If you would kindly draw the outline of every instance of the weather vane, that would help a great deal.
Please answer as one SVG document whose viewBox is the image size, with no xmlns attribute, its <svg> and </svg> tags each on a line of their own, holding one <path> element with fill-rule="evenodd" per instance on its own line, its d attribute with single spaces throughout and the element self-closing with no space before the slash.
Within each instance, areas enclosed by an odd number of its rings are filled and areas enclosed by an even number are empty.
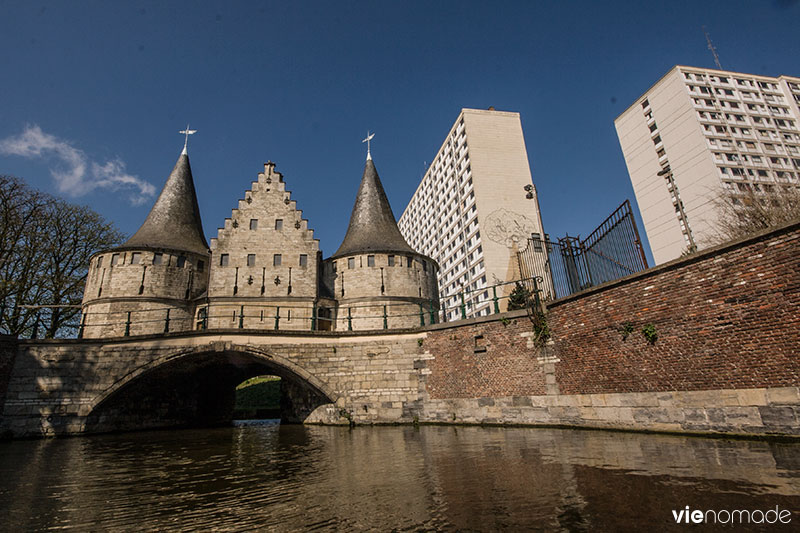
<svg viewBox="0 0 800 533">
<path fill-rule="evenodd" d="M 188 136 L 197 132 L 197 130 L 190 130 L 189 128 L 189 124 L 187 124 L 186 130 L 182 130 L 178 132 L 185 135 L 185 142 L 182 154 L 188 154 L 187 148 L 188 144 Z"/>
<path fill-rule="evenodd" d="M 370 147 L 370 142 L 373 137 L 374 137 L 375 133 L 370 133 L 368 129 L 368 133 L 367 136 L 363 141 L 362 139 L 362 143 L 366 142 L 367 144 L 368 151 L 367 152 L 367 160 L 371 160 Z"/>
</svg>

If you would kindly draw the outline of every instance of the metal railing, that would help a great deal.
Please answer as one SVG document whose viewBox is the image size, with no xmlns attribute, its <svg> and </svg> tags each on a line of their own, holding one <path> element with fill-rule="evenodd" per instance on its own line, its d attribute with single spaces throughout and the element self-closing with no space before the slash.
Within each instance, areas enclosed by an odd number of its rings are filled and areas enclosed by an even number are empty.
<svg viewBox="0 0 800 533">
<path fill-rule="evenodd" d="M 543 296 L 545 300 L 558 299 L 582 290 L 638 272 L 648 267 L 629 201 L 627 199 L 585 239 L 567 236 L 552 242 L 548 236 L 533 235 L 528 241 L 526 248 L 517 253 L 520 271 L 525 277 L 540 276 L 544 279 Z"/>
<path fill-rule="evenodd" d="M 346 306 L 307 305 L 243 304 L 203 304 L 196 307 L 192 316 L 175 316 L 175 307 L 158 307 L 115 311 L 107 313 L 91 312 L 81 314 L 78 323 L 64 325 L 58 338 L 67 338 L 67 331 L 73 332 L 69 337 L 132 336 L 214 329 L 272 330 L 277 331 L 355 331 L 401 329 L 413 329 L 447 321 L 447 315 L 456 310 L 459 319 L 466 319 L 470 311 L 468 301 L 473 293 L 485 293 L 486 297 L 481 303 L 487 302 L 488 315 L 500 313 L 514 293 L 513 288 L 524 286 L 525 301 L 539 302 L 542 284 L 542 277 L 529 277 L 474 289 L 465 289 L 459 293 L 436 300 L 427 300 L 419 303 L 407 302 L 372 304 L 368 303 Z M 36 326 L 29 338 L 35 339 L 40 336 Z M 97 335 L 98 328 L 105 334 Z M 454 298 L 457 303 L 449 304 Z"/>
</svg>

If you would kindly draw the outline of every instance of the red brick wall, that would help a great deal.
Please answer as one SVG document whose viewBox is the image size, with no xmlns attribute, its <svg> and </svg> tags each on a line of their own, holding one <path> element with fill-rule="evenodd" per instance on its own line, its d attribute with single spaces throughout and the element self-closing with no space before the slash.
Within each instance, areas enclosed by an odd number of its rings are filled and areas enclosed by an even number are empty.
<svg viewBox="0 0 800 533">
<path fill-rule="evenodd" d="M 796 386 L 800 383 L 800 223 L 741 243 L 704 252 L 553 303 L 548 310 L 548 319 L 559 360 L 554 369 L 561 394 L 678 391 Z M 530 323 L 524 316 L 505 326 L 498 320 L 430 331 L 424 348 L 436 357 L 429 362 L 428 391 L 432 398 L 473 398 L 544 394 L 544 377 L 535 355 L 519 334 L 530 329 Z M 647 324 L 653 324 L 659 337 L 651 346 L 640 331 Z M 486 353 L 474 353 L 474 335 L 483 334 L 487 345 Z M 628 321 L 635 329 L 625 341 L 619 328 Z"/>
<path fill-rule="evenodd" d="M 426 381 L 426 388 L 432 399 L 452 398 L 470 398 L 535 395 L 544 394 L 544 377 L 537 362 L 534 350 L 527 347 L 527 341 L 519 334 L 529 330 L 530 323 L 526 316 L 511 320 L 506 326 L 498 320 L 430 331 L 422 349 L 436 356 L 427 363 L 431 372 Z M 485 351 L 476 352 L 476 335 L 482 335 L 483 339 L 477 339 L 478 346 L 485 347 Z"/>
<path fill-rule="evenodd" d="M 618 283 L 551 305 L 549 319 L 561 362 L 555 367 L 561 394 L 687 390 L 797 386 L 800 381 L 800 223 L 789 228 L 731 247 L 705 253 L 656 268 Z M 647 324 L 653 324 L 658 334 L 655 344 L 650 345 L 640 331 Z M 635 331 L 624 341 L 618 328 L 625 322 L 632 322 Z"/>
</svg>

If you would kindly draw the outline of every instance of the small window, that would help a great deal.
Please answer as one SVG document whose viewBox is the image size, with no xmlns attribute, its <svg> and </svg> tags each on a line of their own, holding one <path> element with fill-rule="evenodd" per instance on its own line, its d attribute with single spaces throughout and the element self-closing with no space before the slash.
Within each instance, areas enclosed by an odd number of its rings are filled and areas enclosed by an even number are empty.
<svg viewBox="0 0 800 533">
<path fill-rule="evenodd" d="M 412 265 L 413 261 L 413 257 L 411 256 L 406 256 L 407 264 L 406 266 L 410 268 Z"/>
<path fill-rule="evenodd" d="M 198 260 L 197 265 L 197 271 L 199 272 L 203 272 L 204 270 L 204 261 L 202 260 Z"/>
<path fill-rule="evenodd" d="M 186 261 L 186 257 L 184 256 L 179 256 L 177 260 L 177 267 L 179 268 L 183 268 L 185 265 Z"/>
<path fill-rule="evenodd" d="M 375 265 L 375 256 L 373 255 L 368 255 L 367 260 L 368 258 L 368 266 L 370 267 L 374 267 Z"/>
<path fill-rule="evenodd" d="M 99 256 L 97 259 L 96 266 L 97 269 L 101 268 L 103 263 L 103 256 Z"/>
<path fill-rule="evenodd" d="M 155 252 L 153 258 L 153 265 L 159 265 L 163 263 L 163 253 L 157 252 Z"/>
<path fill-rule="evenodd" d="M 132 252 L 131 257 L 131 264 L 139 264 L 141 261 L 141 252 Z"/>
<path fill-rule="evenodd" d="M 388 258 L 388 266 L 392 267 L 395 266 L 395 256 L 393 255 L 389 255 Z"/>
<path fill-rule="evenodd" d="M 307 254 L 300 254 L 299 259 L 299 266 L 302 267 L 306 267 L 307 265 L 307 261 L 308 257 Z"/>
<path fill-rule="evenodd" d="M 355 267 L 355 258 L 351 257 L 350 259 L 349 257 L 347 261 L 348 265 L 348 269 L 354 269 Z"/>
<path fill-rule="evenodd" d="M 247 267 L 251 267 L 255 266 L 256 258 L 256 254 L 248 254 L 247 257 Z"/>
<path fill-rule="evenodd" d="M 258 228 L 258 219 L 250 219 L 250 230 L 257 230 Z"/>
<path fill-rule="evenodd" d="M 283 220 L 281 219 L 276 219 L 275 222 L 275 230 L 282 230 L 283 224 Z"/>
<path fill-rule="evenodd" d="M 332 265 L 333 272 L 337 272 L 337 262 L 333 260 Z"/>
<path fill-rule="evenodd" d="M 228 266 L 229 264 L 229 254 L 221 254 L 220 257 L 220 266 Z"/>
<path fill-rule="evenodd" d="M 426 272 L 427 272 L 427 261 L 422 260 L 423 271 Z"/>
<path fill-rule="evenodd" d="M 119 264 L 120 258 L 120 254 L 116 253 L 112 255 L 111 264 L 113 266 L 115 266 Z"/>
<path fill-rule="evenodd" d="M 281 254 L 274 254 L 273 259 L 273 266 L 281 266 L 281 260 L 282 262 Z"/>
</svg>

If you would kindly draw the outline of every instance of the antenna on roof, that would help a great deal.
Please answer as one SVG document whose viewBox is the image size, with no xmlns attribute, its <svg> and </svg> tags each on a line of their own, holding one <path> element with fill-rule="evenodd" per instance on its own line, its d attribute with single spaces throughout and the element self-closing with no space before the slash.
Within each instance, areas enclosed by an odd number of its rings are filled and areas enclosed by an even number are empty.
<svg viewBox="0 0 800 533">
<path fill-rule="evenodd" d="M 712 53 L 716 65 L 719 70 L 723 70 L 719 58 L 717 54 L 716 49 L 713 45 L 705 26 L 702 27 L 702 28 L 707 41 L 708 48 Z"/>
</svg>

